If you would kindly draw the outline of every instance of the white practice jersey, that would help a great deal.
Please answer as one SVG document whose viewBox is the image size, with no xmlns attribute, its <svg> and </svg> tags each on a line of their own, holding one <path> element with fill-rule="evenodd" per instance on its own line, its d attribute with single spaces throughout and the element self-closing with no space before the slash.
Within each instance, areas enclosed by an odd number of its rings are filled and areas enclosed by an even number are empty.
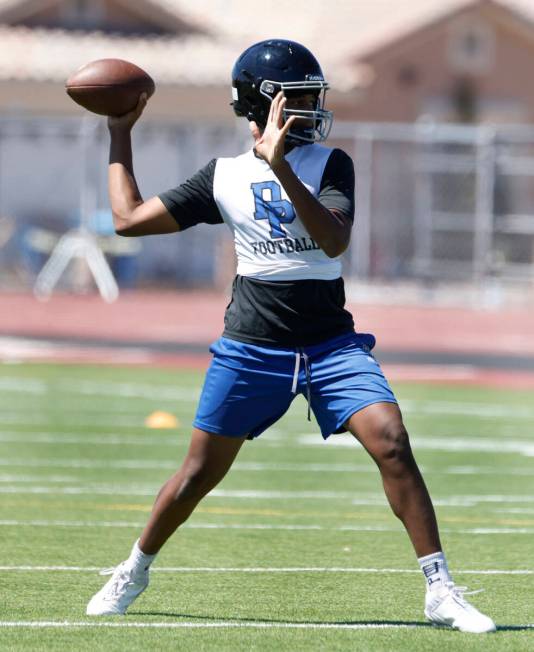
<svg viewBox="0 0 534 652">
<path fill-rule="evenodd" d="M 239 275 L 268 280 L 288 280 L 311 279 L 333 280 L 341 275 L 341 263 L 339 258 L 329 258 L 309 235 L 280 183 L 268 164 L 251 151 L 234 158 L 221 158 L 217 160 L 213 182 L 213 195 L 222 217 L 233 233 L 238 264 L 237 271 Z M 316 144 L 292 149 L 286 158 L 292 169 L 311 194 L 318 197 L 325 167 L 333 149 Z"/>
</svg>

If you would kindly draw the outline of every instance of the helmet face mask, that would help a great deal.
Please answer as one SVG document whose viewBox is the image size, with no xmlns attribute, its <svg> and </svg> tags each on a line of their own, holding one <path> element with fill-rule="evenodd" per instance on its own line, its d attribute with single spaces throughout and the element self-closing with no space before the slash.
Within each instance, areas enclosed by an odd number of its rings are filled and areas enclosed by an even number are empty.
<svg viewBox="0 0 534 652">
<path fill-rule="evenodd" d="M 324 109 L 325 94 L 328 87 L 320 67 L 312 53 L 303 46 L 295 42 L 283 40 L 271 40 L 258 43 L 247 49 L 237 61 L 232 72 L 232 104 L 235 114 L 256 122 L 261 129 L 265 127 L 271 103 L 278 92 L 282 91 L 286 97 L 291 98 L 312 95 L 316 96 L 315 107 L 302 108 L 289 105 L 284 111 L 284 121 L 293 115 L 297 118 L 288 133 L 286 141 L 295 145 L 322 141 L 327 138 L 332 125 L 333 113 Z"/>
<path fill-rule="evenodd" d="M 326 140 L 330 132 L 333 119 L 333 113 L 324 109 L 326 91 L 330 86 L 323 80 L 311 80 L 292 82 L 278 82 L 270 80 L 264 80 L 260 86 L 260 93 L 268 99 L 270 103 L 276 94 L 281 90 L 287 98 L 306 96 L 312 94 L 316 96 L 314 109 L 290 108 L 285 108 L 283 112 L 284 122 L 291 116 L 297 117 L 288 134 L 289 138 L 304 142 L 320 142 Z M 300 119 L 304 124 L 299 124 Z"/>
</svg>

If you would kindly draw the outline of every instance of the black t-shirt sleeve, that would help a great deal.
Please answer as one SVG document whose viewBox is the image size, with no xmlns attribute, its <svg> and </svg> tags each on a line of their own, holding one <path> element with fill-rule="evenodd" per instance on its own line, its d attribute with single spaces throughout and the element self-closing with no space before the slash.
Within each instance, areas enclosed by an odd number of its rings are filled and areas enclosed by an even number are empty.
<svg viewBox="0 0 534 652">
<path fill-rule="evenodd" d="M 354 188 L 355 190 L 355 178 L 354 165 L 352 160 L 343 150 L 335 148 L 331 153 L 324 170 L 318 198 L 321 204 L 327 208 L 337 210 L 348 216 L 352 220 L 354 219 L 355 205 Z"/>
<path fill-rule="evenodd" d="M 160 194 L 159 197 L 168 211 L 174 218 L 182 231 L 199 223 L 215 224 L 224 222 L 222 218 L 213 195 L 213 182 L 216 163 L 216 159 L 212 159 L 209 163 L 188 180 L 175 188 Z"/>
</svg>

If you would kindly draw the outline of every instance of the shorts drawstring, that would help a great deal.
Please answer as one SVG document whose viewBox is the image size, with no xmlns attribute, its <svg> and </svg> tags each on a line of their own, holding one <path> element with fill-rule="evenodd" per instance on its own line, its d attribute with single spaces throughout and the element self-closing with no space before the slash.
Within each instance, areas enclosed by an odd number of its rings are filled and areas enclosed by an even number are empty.
<svg viewBox="0 0 534 652">
<path fill-rule="evenodd" d="M 300 369 L 300 364 L 301 356 L 304 361 L 305 374 L 306 378 L 306 391 L 308 406 L 307 419 L 311 422 L 311 367 L 308 355 L 301 349 L 295 353 L 295 367 L 293 377 L 293 382 L 291 391 L 293 394 L 297 394 L 297 389 L 298 377 Z"/>
<path fill-rule="evenodd" d="M 302 356 L 304 360 L 306 380 L 306 388 L 307 394 L 308 408 L 307 417 L 308 421 L 311 421 L 310 413 L 311 407 L 311 372 L 309 358 L 307 354 L 302 350 Z"/>
<path fill-rule="evenodd" d="M 293 382 L 291 390 L 292 393 L 295 394 L 297 393 L 297 386 L 298 378 L 300 367 L 300 357 L 301 357 L 299 352 L 298 351 L 295 355 L 296 360 L 293 378 Z"/>
</svg>

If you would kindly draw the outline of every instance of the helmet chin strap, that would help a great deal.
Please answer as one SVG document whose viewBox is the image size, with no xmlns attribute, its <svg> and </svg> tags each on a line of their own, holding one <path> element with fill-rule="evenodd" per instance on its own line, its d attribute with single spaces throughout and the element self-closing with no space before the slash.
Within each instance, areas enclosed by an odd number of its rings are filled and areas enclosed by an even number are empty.
<svg viewBox="0 0 534 652">
<path fill-rule="evenodd" d="M 301 146 L 305 145 L 310 144 L 316 141 L 314 133 L 312 129 L 304 129 L 300 130 L 296 129 L 290 129 L 286 137 L 286 142 L 290 143 L 294 146 Z"/>
</svg>

